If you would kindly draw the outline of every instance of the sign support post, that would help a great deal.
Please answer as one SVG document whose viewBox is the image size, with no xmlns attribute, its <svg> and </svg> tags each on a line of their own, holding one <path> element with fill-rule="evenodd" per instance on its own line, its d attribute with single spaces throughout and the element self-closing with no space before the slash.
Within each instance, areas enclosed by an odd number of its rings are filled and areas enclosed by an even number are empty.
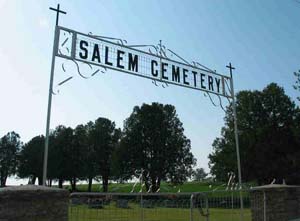
<svg viewBox="0 0 300 221">
<path fill-rule="evenodd" d="M 58 44 L 59 36 L 58 30 L 57 28 L 59 20 L 59 13 L 66 14 L 66 12 L 60 10 L 60 5 L 58 4 L 56 9 L 51 7 L 48 9 L 55 11 L 56 11 L 56 23 L 54 35 L 54 41 L 52 54 L 51 71 L 50 75 L 49 92 L 48 99 L 47 118 L 46 127 L 45 146 L 44 152 L 43 171 L 43 186 L 46 186 L 47 172 L 48 153 L 49 139 L 50 120 L 51 114 L 52 95 L 53 91 L 53 81 L 54 77 L 55 61 L 55 52 L 57 48 Z"/>
<path fill-rule="evenodd" d="M 67 13 L 61 10 L 59 3 L 56 8 L 49 8 L 56 12 L 56 20 L 50 77 L 47 114 L 43 171 L 43 185 L 46 186 L 48 157 L 49 137 L 52 100 L 55 63 L 55 58 L 58 57 L 72 61 L 77 67 L 78 75 L 85 79 L 87 79 L 98 73 L 104 73 L 108 69 L 114 70 L 149 79 L 157 86 L 156 81 L 166 85 L 170 84 L 187 88 L 199 90 L 207 93 L 212 103 L 216 106 L 211 98 L 210 94 L 218 96 L 221 108 L 224 110 L 222 105 L 221 96 L 232 100 L 233 107 L 236 148 L 240 191 L 241 215 L 241 221 L 243 216 L 243 202 L 241 189 L 242 185 L 240 159 L 237 124 L 236 107 L 233 85 L 232 72 L 235 68 L 230 65 L 225 67 L 230 68 L 230 77 L 218 73 L 209 69 L 197 62 L 190 63 L 171 50 L 162 45 L 161 41 L 156 45 L 126 45 L 127 41 L 122 39 L 93 35 L 92 33 L 86 34 L 63 27 L 58 26 L 59 18 L 60 13 L 65 14 Z M 81 63 L 88 64 L 93 72 L 88 75 L 81 73 L 80 66 Z M 72 76 L 59 83 L 59 86 L 74 77 Z M 139 47 L 148 47 L 148 51 L 137 49 Z M 96 71 L 92 70 L 94 65 L 99 67 Z M 65 39 L 61 45 L 59 41 Z M 230 89 L 227 82 L 230 81 Z M 63 64 L 61 68 L 65 71 Z M 61 39 L 60 34 L 63 34 Z M 172 57 L 176 58 L 175 61 Z"/>
<path fill-rule="evenodd" d="M 240 158 L 239 143 L 238 132 L 237 121 L 236 104 L 234 88 L 233 81 L 232 70 L 236 69 L 229 63 L 229 65 L 225 67 L 229 68 L 230 72 L 230 79 L 232 100 L 232 104 L 234 120 L 234 127 L 235 139 L 236 149 L 237 159 L 238 175 L 240 194 L 240 220 L 243 221 L 243 210 L 244 206 L 243 204 L 242 187 L 241 168 Z"/>
</svg>

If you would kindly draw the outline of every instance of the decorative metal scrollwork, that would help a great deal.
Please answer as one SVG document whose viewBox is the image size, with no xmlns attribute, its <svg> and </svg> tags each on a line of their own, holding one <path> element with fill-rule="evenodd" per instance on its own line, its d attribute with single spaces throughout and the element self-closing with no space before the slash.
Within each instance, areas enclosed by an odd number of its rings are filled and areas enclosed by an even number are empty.
<svg viewBox="0 0 300 221">
<path fill-rule="evenodd" d="M 118 44 L 122 46 L 123 46 L 127 44 L 127 40 L 118 38 L 110 37 L 105 36 L 95 35 L 91 32 L 89 32 L 88 35 L 90 35 L 90 36 L 101 40 L 102 39 L 106 39 L 114 41 Z"/>
<path fill-rule="evenodd" d="M 94 35 L 91 31 L 87 34 L 94 38 L 101 40 L 109 40 L 121 46 L 125 46 L 131 48 L 144 48 L 143 51 L 147 52 L 152 55 L 157 56 L 161 63 L 163 59 L 170 59 L 199 69 L 199 68 L 212 73 L 217 74 L 215 70 L 213 70 L 202 64 L 198 62 L 194 61 L 190 62 L 172 50 L 166 47 L 160 39 L 159 44 L 152 44 L 130 45 L 127 44 L 127 40 L 119 38 L 98 35 Z M 84 79 L 88 79 L 100 73 L 104 73 L 108 70 L 103 67 L 94 66 L 89 63 L 71 59 L 71 60 L 75 65 L 77 74 Z M 63 30 L 62 38 L 60 39 L 58 53 L 65 56 L 71 57 L 72 40 L 74 33 L 67 31 Z M 211 93 L 205 90 L 204 96 L 209 98 L 210 102 L 216 107 L 219 106 L 225 112 L 224 103 L 223 105 L 224 100 L 220 95 Z M 169 84 L 161 79 L 153 80 L 151 81 L 155 86 L 165 88 L 169 87 Z M 228 84 L 228 80 L 225 76 L 224 78 L 222 78 L 224 90 L 225 90 L 231 94 L 231 89 Z M 75 77 L 73 73 L 73 75 L 65 78 L 65 79 L 58 83 L 56 87 L 61 86 Z M 67 72 L 66 64 L 63 62 L 62 67 L 63 72 Z M 228 97 L 225 96 L 229 104 L 231 102 Z M 215 101 L 215 96 L 217 96 L 217 101 Z M 84 66 L 88 67 L 82 70 Z"/>
<path fill-rule="evenodd" d="M 58 48 L 58 52 L 60 55 L 69 56 L 71 55 L 71 49 L 73 33 L 69 31 L 65 30 L 60 30 L 62 33 L 60 36 Z"/>
</svg>

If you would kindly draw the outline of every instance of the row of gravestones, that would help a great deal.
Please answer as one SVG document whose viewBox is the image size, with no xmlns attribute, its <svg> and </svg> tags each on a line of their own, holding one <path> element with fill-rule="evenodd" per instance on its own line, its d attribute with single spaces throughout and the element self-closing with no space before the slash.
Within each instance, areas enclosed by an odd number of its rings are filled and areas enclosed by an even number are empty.
<svg viewBox="0 0 300 221">
<path fill-rule="evenodd" d="M 154 200 L 150 200 L 144 199 L 146 200 L 142 200 L 142 205 L 140 205 L 144 208 L 153 208 L 156 206 L 170 208 L 189 208 L 190 206 L 190 202 L 186 200 L 182 201 L 164 200 L 158 201 Z M 89 208 L 98 209 L 103 209 L 105 205 L 109 205 L 110 204 L 110 200 L 106 200 L 101 198 L 84 198 L 80 197 L 82 198 L 72 198 L 71 200 L 71 204 L 74 205 L 88 205 Z M 126 208 L 126 209 L 130 208 L 129 205 L 129 200 L 123 199 L 118 199 L 120 200 L 116 200 L 116 207 L 119 208 Z M 138 201 L 136 201 L 137 204 L 141 203 Z"/>
</svg>

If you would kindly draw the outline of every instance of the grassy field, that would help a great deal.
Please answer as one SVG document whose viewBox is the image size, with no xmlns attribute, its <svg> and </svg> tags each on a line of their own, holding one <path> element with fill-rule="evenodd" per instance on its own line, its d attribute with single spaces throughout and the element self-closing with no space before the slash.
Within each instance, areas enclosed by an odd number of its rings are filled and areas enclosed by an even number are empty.
<svg viewBox="0 0 300 221">
<path fill-rule="evenodd" d="M 142 211 L 137 204 L 131 204 L 129 209 L 124 209 L 118 208 L 114 205 L 105 206 L 104 208 L 100 209 L 91 209 L 86 206 L 76 206 L 70 207 L 69 212 L 69 221 L 134 221 L 141 221 L 143 216 L 143 221 L 189 221 L 191 214 L 191 210 L 186 208 L 165 208 L 161 207 L 151 208 L 144 208 Z M 240 214 L 238 209 L 218 209 L 214 208 L 209 210 L 209 221 L 240 221 Z M 201 215 L 197 209 L 193 209 L 192 215 L 194 221 L 207 221 L 206 217 Z M 251 215 L 249 209 L 244 209 L 244 221 L 251 221 Z"/>
<path fill-rule="evenodd" d="M 141 221 L 143 216 L 143 221 L 190 221 L 191 211 L 188 207 L 183 208 L 169 208 L 162 206 L 156 206 L 152 208 L 145 208 L 141 209 L 139 204 L 131 202 L 128 209 L 118 208 L 116 205 L 116 201 L 104 206 L 102 209 L 93 209 L 88 207 L 88 205 L 74 205 L 69 207 L 69 221 Z M 239 203 L 239 192 L 224 191 L 226 188 L 224 184 L 199 182 L 188 182 L 186 183 L 175 187 L 165 183 L 161 184 L 160 192 L 168 193 L 185 192 L 208 192 L 209 205 L 213 208 L 209 208 L 209 221 L 240 221 L 240 209 L 235 209 L 231 209 L 231 200 L 233 196 L 235 203 Z M 113 183 L 109 185 L 109 192 L 120 193 L 129 193 L 132 191 L 134 183 L 129 183 L 119 184 Z M 244 192 L 244 205 L 247 207 L 244 210 L 244 221 L 251 221 L 251 216 L 248 192 Z M 207 217 L 201 215 L 201 214 L 197 208 L 192 211 L 193 221 L 204 221 L 208 220 Z M 99 184 L 95 184 L 91 187 L 93 192 L 102 192 L 101 185 Z M 88 187 L 86 184 L 76 186 L 80 192 L 86 192 Z M 137 184 L 133 192 L 139 192 L 140 186 Z M 239 206 L 235 204 L 234 208 L 238 208 Z M 225 202 L 225 207 L 222 203 Z M 145 192 L 145 198 L 147 195 Z"/>
<path fill-rule="evenodd" d="M 202 192 L 216 190 L 224 190 L 226 185 L 218 183 L 194 182 L 189 182 L 182 184 L 184 185 L 173 186 L 167 183 L 163 182 L 161 185 L 160 192 L 179 192 L 177 191 L 184 192 Z M 134 183 L 127 183 L 121 184 L 115 183 L 111 183 L 108 188 L 108 192 L 130 193 L 132 191 Z M 100 184 L 93 184 L 92 187 L 92 192 L 102 192 L 102 185 Z M 80 191 L 84 192 L 88 190 L 88 185 L 86 184 L 80 184 L 82 185 L 77 185 L 77 190 Z M 140 186 L 139 184 L 134 188 L 134 192 L 138 192 L 140 190 Z M 70 186 L 66 186 L 67 189 Z"/>
<path fill-rule="evenodd" d="M 208 195 L 212 197 L 231 197 L 232 195 L 239 198 L 239 191 L 230 192 L 232 191 L 226 191 L 225 192 L 226 188 L 225 184 L 216 183 L 198 182 L 187 182 L 182 185 L 173 186 L 162 181 L 159 193 L 175 193 L 179 192 L 183 193 L 188 192 L 208 192 Z M 125 183 L 121 184 L 115 183 L 111 183 L 108 188 L 108 192 L 115 193 L 131 193 L 132 189 L 136 193 L 140 191 L 140 186 L 138 183 L 133 189 L 134 183 Z M 77 185 L 77 192 L 87 192 L 88 188 L 88 184 Z M 102 184 L 93 184 L 92 188 L 92 192 L 102 192 Z M 249 193 L 247 191 L 243 192 L 243 197 L 248 197 Z M 65 186 L 65 188 L 70 188 L 69 186 Z M 146 191 L 144 188 L 143 192 L 145 193 Z"/>
</svg>

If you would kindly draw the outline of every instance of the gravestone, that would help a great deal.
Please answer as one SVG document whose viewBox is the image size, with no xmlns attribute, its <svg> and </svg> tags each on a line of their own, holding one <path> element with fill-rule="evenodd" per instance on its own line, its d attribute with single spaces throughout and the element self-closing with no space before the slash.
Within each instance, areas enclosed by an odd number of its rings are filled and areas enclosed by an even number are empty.
<svg viewBox="0 0 300 221">
<path fill-rule="evenodd" d="M 142 207 L 145 208 L 153 208 L 154 206 L 152 200 L 143 200 L 142 203 Z"/>
<path fill-rule="evenodd" d="M 92 209 L 102 209 L 103 207 L 103 199 L 94 198 L 96 199 L 91 198 L 93 199 L 89 199 L 88 203 L 88 207 Z"/>
<path fill-rule="evenodd" d="M 277 184 L 273 184 L 269 185 L 257 187 L 252 188 L 250 192 L 251 207 L 252 217 L 252 221 L 287 221 L 296 220 L 300 218 L 300 187 L 298 186 L 281 185 Z"/>
<path fill-rule="evenodd" d="M 129 209 L 127 208 L 129 208 L 128 201 L 129 200 L 120 199 L 122 200 L 117 200 L 116 204 L 117 208 Z"/>
<path fill-rule="evenodd" d="M 34 221 L 36 220 L 41 221 L 68 221 L 68 215 L 69 191 L 60 189 L 41 186 L 27 185 L 23 186 L 11 187 L 0 188 L 0 221 Z"/>
</svg>

